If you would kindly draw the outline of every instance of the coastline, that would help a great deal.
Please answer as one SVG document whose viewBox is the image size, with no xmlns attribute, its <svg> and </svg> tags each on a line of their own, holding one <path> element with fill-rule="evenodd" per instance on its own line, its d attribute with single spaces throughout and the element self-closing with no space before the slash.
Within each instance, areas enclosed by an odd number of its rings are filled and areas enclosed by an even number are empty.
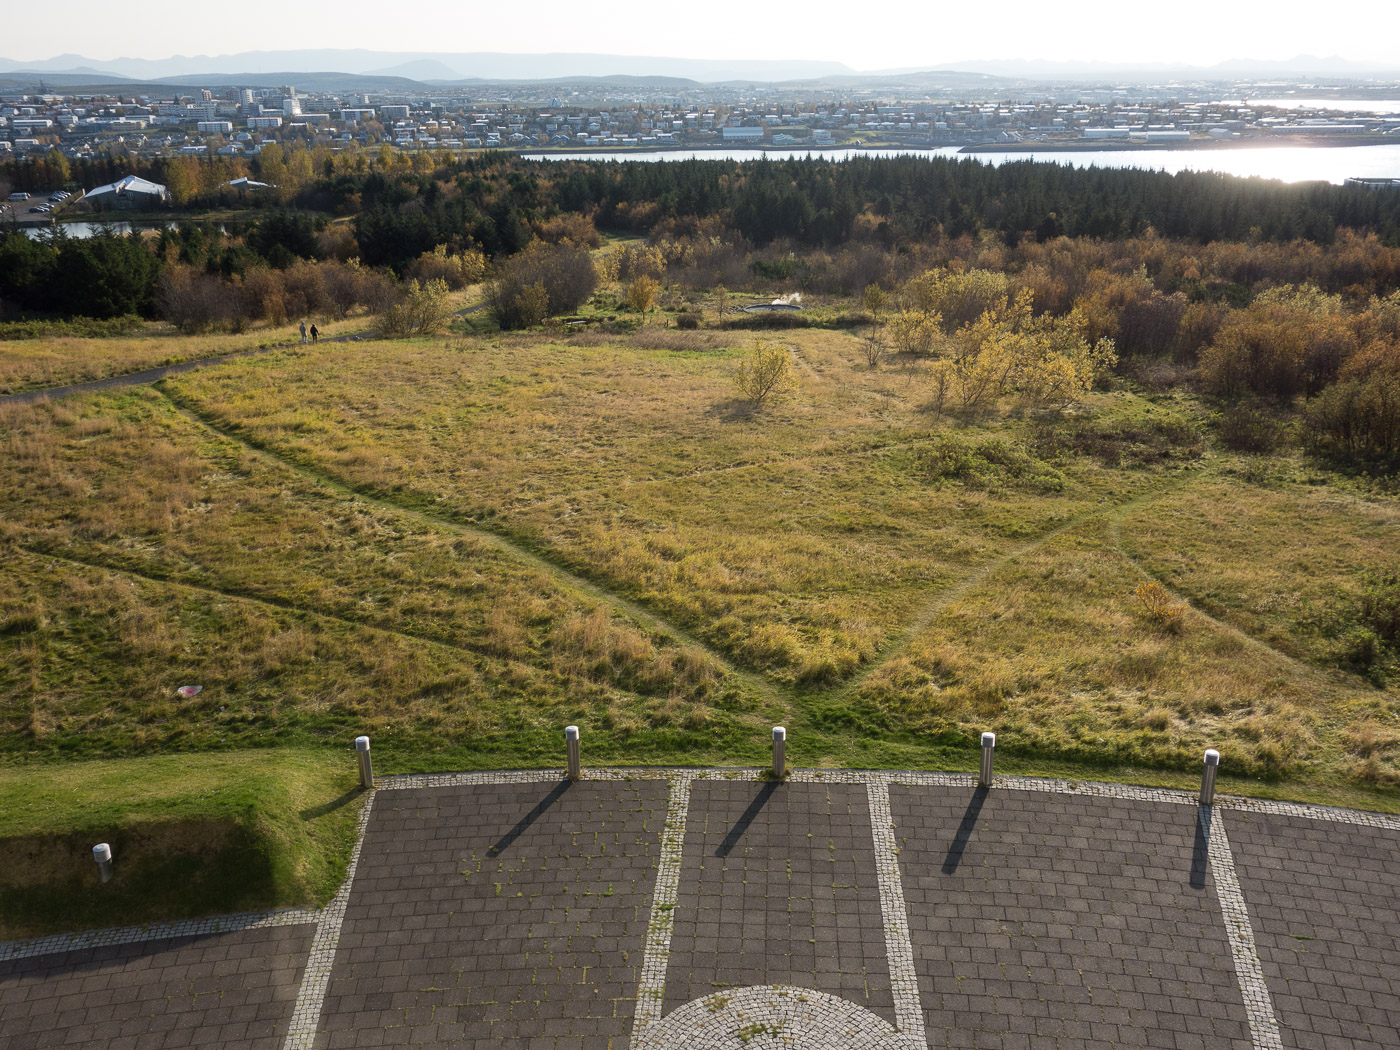
<svg viewBox="0 0 1400 1050">
<path fill-rule="evenodd" d="M 1155 152 L 1182 152 L 1272 148 L 1327 148 L 1342 147 L 1357 148 L 1369 146 L 1400 145 L 1400 136 L 1368 134 L 1359 136 L 1290 135 L 1286 139 L 1259 137 L 1235 140 L 1209 139 L 1169 142 L 1141 142 L 1118 140 L 1081 140 L 1054 142 L 994 143 L 968 145 L 957 150 L 961 154 L 996 153 Z"/>
<path fill-rule="evenodd" d="M 1271 148 L 1319 148 L 1400 145 L 1400 135 L 1369 134 L 1362 136 L 1293 135 L 1285 139 L 1256 137 L 1237 140 L 1203 139 L 1180 142 L 1144 142 L 1117 140 L 1036 141 L 1013 143 L 978 143 L 959 145 L 955 143 L 894 142 L 848 144 L 818 144 L 774 145 L 770 143 L 722 144 L 682 144 L 635 146 L 544 146 L 463 151 L 475 153 L 512 153 L 522 156 L 594 156 L 600 154 L 621 157 L 638 154 L 704 152 L 722 155 L 738 152 L 778 153 L 882 152 L 899 151 L 918 153 L 952 150 L 963 156 L 989 153 L 1184 152 Z"/>
</svg>

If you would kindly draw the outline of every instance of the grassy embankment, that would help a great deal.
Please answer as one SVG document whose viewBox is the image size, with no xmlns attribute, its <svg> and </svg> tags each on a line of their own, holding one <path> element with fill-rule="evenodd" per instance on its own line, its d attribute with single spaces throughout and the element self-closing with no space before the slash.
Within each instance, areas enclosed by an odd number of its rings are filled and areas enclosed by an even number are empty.
<svg viewBox="0 0 1400 1050">
<path fill-rule="evenodd" d="M 0 411 L 9 470 L 0 481 L 7 584 L 0 596 L 0 761 L 17 786 L 120 755 L 199 755 L 199 762 L 294 753 L 329 754 L 351 778 L 350 737 L 370 732 L 380 771 L 558 765 L 563 724 L 584 726 L 588 761 L 614 764 L 761 764 L 770 723 L 789 725 L 791 762 L 804 766 L 972 768 L 977 732 L 998 730 L 1002 770 L 1190 786 L 1205 746 L 1222 749 L 1224 790 L 1399 810 L 1400 700 L 1392 668 L 1355 669 L 1348 649 L 1364 574 L 1399 570 L 1397 500 L 1298 457 L 1228 454 L 1213 441 L 1209 407 L 1181 394 L 1147 396 L 1119 384 L 1066 413 L 1002 412 L 971 421 L 932 417 L 918 366 L 867 367 L 853 336 L 817 330 L 768 335 L 794 351 L 795 390 L 759 413 L 734 399 L 731 375 L 750 334 L 644 329 L 634 334 L 522 335 L 343 344 L 234 362 L 145 389 Z M 1182 612 L 1179 632 L 1157 625 L 1134 594 L 1150 578 L 1164 583 Z M 93 838 L 101 821 L 77 825 L 78 800 L 58 800 L 52 824 Z M 189 701 L 174 692 L 188 682 L 206 687 Z"/>
<path fill-rule="evenodd" d="M 254 909 L 328 901 L 342 880 L 354 836 L 360 791 L 350 763 L 333 753 L 283 749 L 0 768 L 0 939 L 60 930 L 132 924 L 237 909 Z M 112 882 L 100 884 L 90 849 L 99 840 L 111 843 L 116 861 Z"/>
</svg>

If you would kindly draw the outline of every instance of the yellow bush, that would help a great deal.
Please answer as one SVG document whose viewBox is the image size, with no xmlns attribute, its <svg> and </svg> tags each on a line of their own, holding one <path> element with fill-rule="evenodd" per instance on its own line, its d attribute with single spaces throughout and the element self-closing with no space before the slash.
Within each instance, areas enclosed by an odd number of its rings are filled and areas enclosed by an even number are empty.
<svg viewBox="0 0 1400 1050">
<path fill-rule="evenodd" d="M 627 301 L 629 309 L 640 314 L 651 309 L 654 304 L 656 294 L 659 289 L 659 283 L 651 277 L 643 275 L 636 278 L 629 286 L 627 292 Z"/>
<path fill-rule="evenodd" d="M 1135 591 L 1135 597 L 1155 626 L 1167 633 L 1174 634 L 1180 633 L 1184 624 L 1183 607 L 1172 600 L 1168 591 L 1157 581 L 1148 581 L 1139 584 Z"/>
</svg>

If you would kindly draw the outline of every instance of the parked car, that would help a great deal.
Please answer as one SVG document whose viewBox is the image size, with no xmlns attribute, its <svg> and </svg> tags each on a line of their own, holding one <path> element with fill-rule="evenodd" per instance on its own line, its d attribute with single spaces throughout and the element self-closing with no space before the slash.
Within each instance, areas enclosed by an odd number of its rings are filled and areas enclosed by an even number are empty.
<svg viewBox="0 0 1400 1050">
<path fill-rule="evenodd" d="M 30 194 L 26 192 L 13 192 L 9 194 L 8 200 L 13 201 L 22 201 L 30 199 Z"/>
</svg>

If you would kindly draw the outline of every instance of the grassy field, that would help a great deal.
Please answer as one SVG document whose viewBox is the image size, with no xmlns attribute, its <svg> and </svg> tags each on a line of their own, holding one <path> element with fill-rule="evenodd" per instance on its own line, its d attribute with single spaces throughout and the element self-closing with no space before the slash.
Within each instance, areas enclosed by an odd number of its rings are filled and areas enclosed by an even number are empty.
<svg viewBox="0 0 1400 1050">
<path fill-rule="evenodd" d="M 1400 810 L 1400 690 L 1392 651 L 1357 660 L 1358 602 L 1369 577 L 1400 570 L 1400 500 L 1293 455 L 1237 456 L 1214 442 L 1210 408 L 1183 394 L 1147 395 L 1118 380 L 1062 413 L 1005 410 L 973 420 L 935 416 L 919 365 L 867 366 L 854 335 L 814 329 L 759 336 L 792 352 L 794 389 L 761 411 L 737 399 L 732 376 L 754 335 L 645 327 L 631 334 L 452 336 L 398 343 L 355 342 L 248 358 L 134 390 L 0 410 L 0 435 L 9 468 L 0 478 L 5 585 L 0 591 L 0 770 L 18 799 L 30 771 L 99 770 L 120 756 L 198 755 L 201 763 L 270 755 L 334 756 L 348 774 L 350 738 L 369 732 L 381 771 L 559 765 L 564 724 L 583 726 L 587 761 L 623 764 L 760 764 L 771 723 L 788 724 L 790 761 L 803 766 L 971 768 L 980 731 L 998 731 L 1001 769 L 1188 786 L 1208 745 L 1222 750 L 1224 789 Z M 1172 615 L 1155 617 L 1136 592 L 1155 580 Z M 53 796 L 53 812 L 72 814 L 77 799 Z"/>
<path fill-rule="evenodd" d="M 278 329 L 260 328 L 240 334 L 186 335 L 169 326 L 151 324 L 144 333 L 100 339 L 66 337 L 11 340 L 0 343 L 0 395 L 53 386 L 89 381 L 171 364 L 258 349 L 270 345 L 290 345 L 300 341 L 295 324 Z"/>
</svg>

